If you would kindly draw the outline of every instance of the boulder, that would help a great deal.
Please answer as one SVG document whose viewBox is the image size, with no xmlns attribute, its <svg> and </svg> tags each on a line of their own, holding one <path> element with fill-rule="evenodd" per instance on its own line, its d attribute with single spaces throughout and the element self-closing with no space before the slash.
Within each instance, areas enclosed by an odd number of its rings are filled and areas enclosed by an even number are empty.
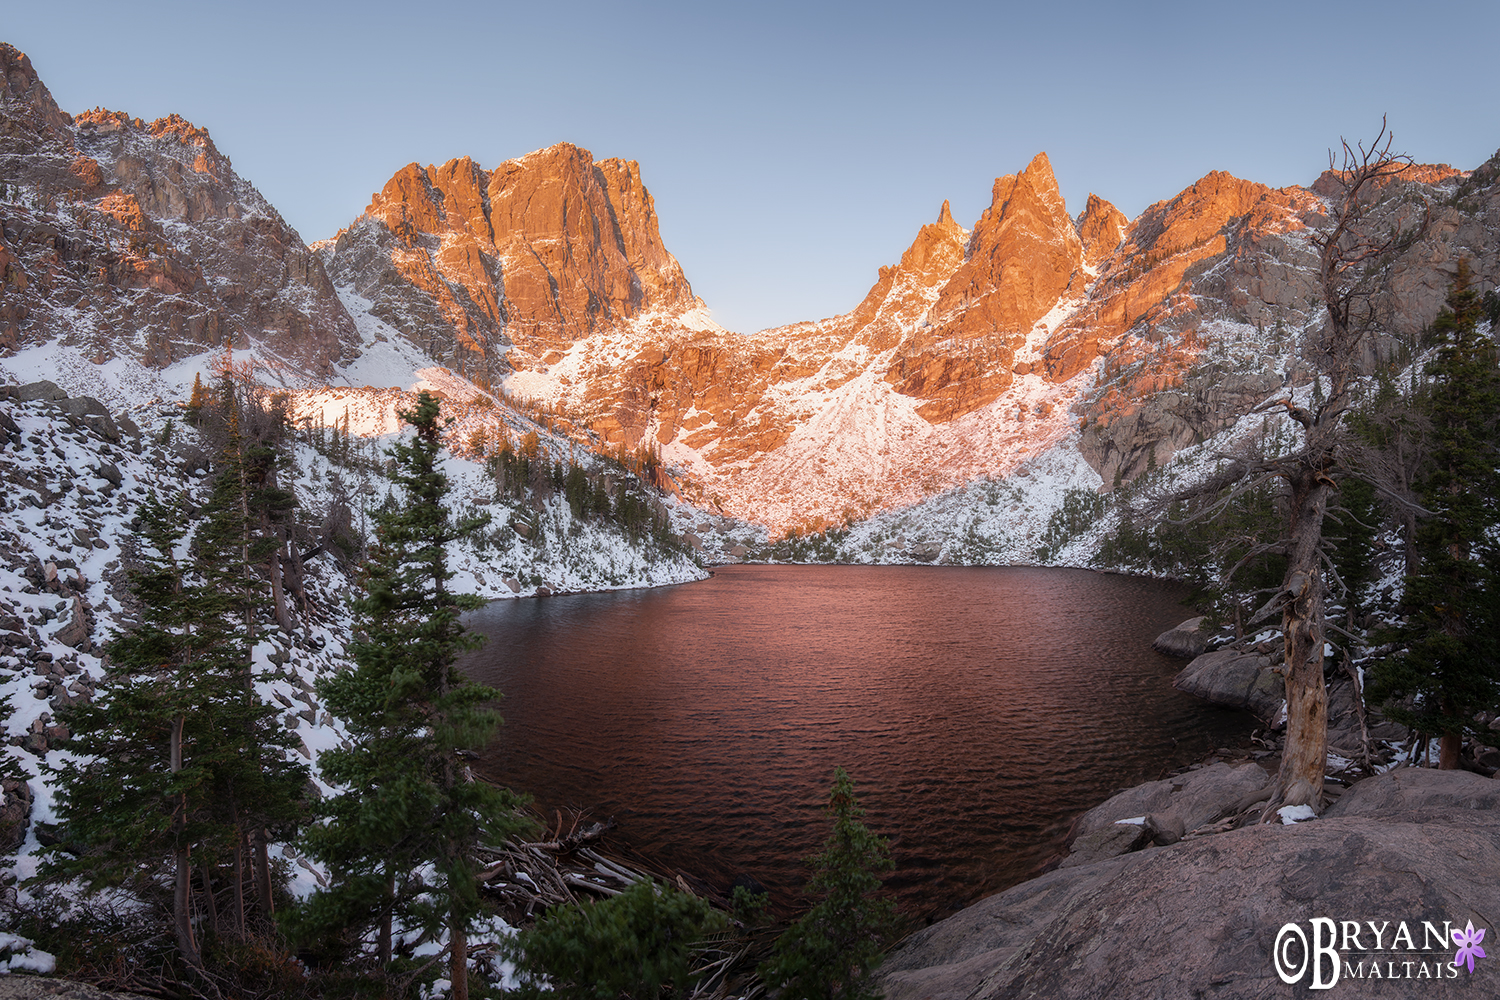
<svg viewBox="0 0 1500 1000">
<path fill-rule="evenodd" d="M 1460 816 L 1480 810 L 1490 813 L 1500 811 L 1500 781 L 1467 771 L 1400 767 L 1383 774 L 1354 783 L 1324 814 L 1325 818 L 1344 817 L 1400 818 L 1418 823 L 1435 816 Z"/>
<path fill-rule="evenodd" d="M 21 386 L 11 388 L 10 393 L 13 398 L 23 402 L 43 400 L 50 401 L 67 399 L 67 393 L 54 382 L 47 380 L 42 380 Z"/>
<path fill-rule="evenodd" d="M 1332 815 L 1296 825 L 1262 824 L 1045 874 L 978 903 L 909 937 L 889 954 L 874 984 L 891 1000 L 959 1000 L 1212 997 L 1216 1000 L 1246 1000 L 1307 995 L 1307 978 L 1297 987 L 1282 984 L 1272 960 L 1278 932 L 1289 921 L 1306 928 L 1313 917 L 1406 922 L 1415 934 L 1414 962 L 1447 963 L 1453 950 L 1423 952 L 1422 921 L 1493 927 L 1500 915 L 1500 817 L 1479 786 L 1499 783 L 1473 775 L 1410 770 L 1356 784 L 1344 798 L 1375 810 L 1375 815 Z M 1375 989 L 1340 979 L 1345 996 L 1417 997 L 1455 991 L 1474 996 L 1492 996 L 1495 971 L 1481 961 L 1477 972 L 1438 985 L 1415 978 L 1383 982 Z M 1408 955 L 1394 954 L 1396 972 Z"/>
<path fill-rule="evenodd" d="M 32 812 L 33 794 L 29 785 L 23 780 L 6 777 L 0 784 L 4 796 L 0 800 L 0 851 L 7 853 L 14 851 L 24 839 Z"/>
<path fill-rule="evenodd" d="M 1153 648 L 1165 655 L 1191 660 L 1200 656 L 1205 652 L 1207 645 L 1207 636 L 1199 629 L 1204 618 L 1200 616 L 1184 622 L 1158 636 L 1153 643 Z"/>
<path fill-rule="evenodd" d="M 64 645 L 74 648 L 80 647 L 88 638 L 90 632 L 87 612 L 79 596 L 75 595 L 68 623 L 55 633 L 54 639 Z"/>
<path fill-rule="evenodd" d="M 1182 824 L 1177 836 L 1236 812 L 1252 803 L 1262 790 L 1269 795 L 1272 779 L 1258 764 L 1245 764 L 1235 767 L 1225 763 L 1216 763 L 1181 775 L 1139 785 L 1121 792 L 1085 813 L 1074 825 L 1074 844 L 1090 833 L 1129 818 L 1154 816 L 1159 827 L 1165 830 L 1175 820 Z"/>
<path fill-rule="evenodd" d="M 122 482 L 122 475 L 117 466 L 109 462 L 101 461 L 94 473 L 96 477 L 107 482 L 114 487 L 119 488 Z"/>
<path fill-rule="evenodd" d="M 1073 841 L 1068 856 L 1060 863 L 1059 868 L 1068 868 L 1092 864 L 1138 850 L 1151 842 L 1150 832 L 1143 821 L 1135 823 L 1118 821 L 1081 834 Z"/>
<path fill-rule="evenodd" d="M 120 439 L 120 432 L 112 416 L 104 405 L 92 397 L 81 396 L 60 400 L 59 407 L 71 420 L 88 427 L 107 440 L 117 443 Z"/>
<path fill-rule="evenodd" d="M 1248 710 L 1267 722 L 1274 722 L 1284 701 L 1284 686 L 1281 676 L 1274 671 L 1271 660 L 1267 656 L 1231 649 L 1225 649 L 1199 655 L 1183 669 L 1173 683 L 1177 689 L 1223 707 Z"/>
<path fill-rule="evenodd" d="M 921 541 L 913 544 L 910 550 L 910 554 L 913 559 L 923 562 L 932 562 L 942 553 L 943 543 L 939 541 Z"/>
</svg>

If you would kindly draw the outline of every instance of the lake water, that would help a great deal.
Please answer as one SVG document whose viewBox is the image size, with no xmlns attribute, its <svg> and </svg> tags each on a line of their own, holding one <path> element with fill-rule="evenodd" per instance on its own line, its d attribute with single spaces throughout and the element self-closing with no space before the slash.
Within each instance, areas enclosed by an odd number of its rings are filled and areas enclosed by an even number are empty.
<svg viewBox="0 0 1500 1000">
<path fill-rule="evenodd" d="M 1254 723 L 1249 715 L 1216 710 L 1171 688 L 1179 664 L 1150 650 L 1152 638 L 1189 616 L 1181 588 L 1155 581 L 1074 570 L 1019 568 L 730 566 L 707 581 L 679 587 L 491 603 L 468 620 L 490 640 L 464 663 L 470 674 L 503 690 L 505 726 L 479 768 L 487 776 L 531 794 L 544 809 L 580 807 L 620 822 L 613 840 L 723 890 L 742 872 L 770 887 L 778 907 L 794 905 L 807 872 L 801 861 L 817 850 L 830 829 L 822 810 L 836 764 L 854 777 L 869 827 L 890 838 L 896 869 L 889 882 L 911 917 L 933 917 L 1027 878 L 1057 853 L 1073 817 L 1118 790 L 1200 757 L 1217 746 L 1242 744 Z"/>
</svg>

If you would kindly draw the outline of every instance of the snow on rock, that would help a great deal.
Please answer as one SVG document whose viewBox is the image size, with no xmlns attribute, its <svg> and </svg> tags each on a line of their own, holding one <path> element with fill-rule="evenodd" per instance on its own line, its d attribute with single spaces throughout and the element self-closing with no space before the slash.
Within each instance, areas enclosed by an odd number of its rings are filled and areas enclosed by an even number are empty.
<svg viewBox="0 0 1500 1000">
<path fill-rule="evenodd" d="M 1317 814 L 1311 806 L 1305 805 L 1296 805 L 1292 806 L 1283 806 L 1276 811 L 1282 825 L 1290 825 L 1315 819 L 1317 818 Z"/>
<path fill-rule="evenodd" d="M 183 417 L 180 396 L 193 377 L 186 365 L 147 378 L 118 380 L 112 401 L 138 418 L 113 441 L 84 421 L 68 418 L 57 402 L 0 398 L 0 586 L 0 695 L 11 700 L 0 747 L 31 788 L 31 819 L 12 869 L 22 881 L 37 871 L 37 826 L 58 820 L 50 767 L 73 759 L 59 711 L 69 702 L 92 699 L 104 678 L 102 646 L 132 624 L 124 547 L 136 507 L 149 490 L 165 497 L 184 491 L 201 503 L 212 483 L 206 469 L 208 445 Z M 486 464 L 447 453 L 443 460 L 458 516 L 488 511 L 492 521 L 477 538 L 453 543 L 449 555 L 457 587 L 490 599 L 682 583 L 707 576 L 686 549 L 635 542 L 610 521 L 578 521 L 560 494 L 532 503 L 500 497 Z M 304 551 L 313 547 L 334 503 L 348 506 L 356 533 L 370 529 L 366 510 L 391 494 L 382 450 L 391 441 L 393 410 L 411 406 L 413 394 L 388 387 L 369 394 L 335 388 L 290 392 L 300 429 L 282 477 L 297 496 Z M 260 697 L 284 709 L 283 722 L 298 738 L 294 752 L 310 765 L 320 794 L 334 791 L 317 772 L 318 755 L 345 737 L 315 695 L 317 679 L 348 666 L 344 645 L 352 627 L 352 565 L 327 535 L 303 564 L 307 606 L 295 608 L 291 634 L 266 624 L 252 651 Z M 506 410 L 512 433 L 537 430 L 541 457 L 559 461 L 586 460 L 592 454 L 567 437 Z M 50 375 L 108 396 L 107 366 L 70 378 L 24 354 L 6 358 L 0 376 Z M 338 418 L 355 432 L 342 452 L 307 425 L 312 405 L 321 403 L 331 426 L 335 406 L 349 411 Z M 303 896 L 326 882 L 326 875 L 289 845 L 274 846 L 292 865 L 292 890 Z M 475 400 L 484 394 L 431 367 L 420 377 L 448 397 Z M 661 505 L 664 517 L 682 532 L 698 526 L 704 515 L 673 499 Z M 456 446 L 468 426 L 498 408 L 458 405 L 465 419 L 449 432 Z M 11 957 L 9 967 L 43 971 L 45 956 Z M 511 527 L 519 519 L 533 527 L 528 539 Z"/>
</svg>

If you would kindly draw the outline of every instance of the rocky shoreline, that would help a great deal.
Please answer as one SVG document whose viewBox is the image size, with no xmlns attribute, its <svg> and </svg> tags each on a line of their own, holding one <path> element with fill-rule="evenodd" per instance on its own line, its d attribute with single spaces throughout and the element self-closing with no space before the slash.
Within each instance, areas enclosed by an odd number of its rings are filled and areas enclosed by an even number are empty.
<svg viewBox="0 0 1500 1000">
<path fill-rule="evenodd" d="M 1296 995 L 1358 977 L 1358 996 L 1429 997 L 1433 989 L 1482 997 L 1500 993 L 1500 964 L 1454 965 L 1454 929 L 1488 928 L 1500 923 L 1500 785 L 1480 762 L 1468 770 L 1442 771 L 1387 762 L 1385 773 L 1350 781 L 1330 777 L 1324 814 L 1304 821 L 1259 822 L 1279 761 L 1274 744 L 1255 734 L 1263 748 L 1240 754 L 1225 750 L 1172 776 L 1126 789 L 1080 816 L 1068 837 L 1068 852 L 1040 876 L 993 895 L 907 937 L 889 954 L 878 975 L 887 1000 L 1000 1000 L 1004 998 L 1262 998 Z M 1228 707 L 1247 708 L 1272 724 L 1281 701 L 1269 698 L 1273 651 L 1253 648 L 1205 652 L 1194 620 L 1158 638 L 1158 650 L 1192 660 L 1177 678 L 1178 688 Z M 1358 713 L 1351 678 L 1330 690 L 1330 750 L 1354 768 L 1355 748 L 1388 736 L 1389 724 Z M 1300 970 L 1296 933 L 1326 949 Z M 1315 936 L 1333 927 L 1333 920 L 1345 937 L 1330 943 Z"/>
</svg>

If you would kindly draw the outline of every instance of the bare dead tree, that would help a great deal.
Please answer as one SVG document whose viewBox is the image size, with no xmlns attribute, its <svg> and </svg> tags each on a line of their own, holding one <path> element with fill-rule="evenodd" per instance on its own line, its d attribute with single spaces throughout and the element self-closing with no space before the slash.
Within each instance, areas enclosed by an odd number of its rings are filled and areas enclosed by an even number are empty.
<svg viewBox="0 0 1500 1000">
<path fill-rule="evenodd" d="M 1343 422 L 1360 383 L 1363 341 L 1376 326 L 1384 264 L 1408 247 L 1426 230 L 1425 222 L 1401 234 L 1370 225 L 1365 215 L 1382 180 L 1402 174 L 1412 163 L 1410 156 L 1392 151 L 1392 138 L 1385 121 L 1370 145 L 1342 143 L 1341 157 L 1330 150 L 1330 171 L 1341 189 L 1330 201 L 1329 226 L 1311 239 L 1319 254 L 1319 282 L 1327 322 L 1304 343 L 1303 358 L 1324 390 L 1305 403 L 1290 394 L 1265 401 L 1257 411 L 1283 411 L 1300 431 L 1300 446 L 1284 454 L 1268 455 L 1257 448 L 1219 456 L 1225 463 L 1211 479 L 1170 499 L 1194 506 L 1193 520 L 1212 519 L 1247 492 L 1276 482 L 1286 520 L 1278 539 L 1256 542 L 1225 577 L 1233 576 L 1248 560 L 1277 553 L 1287 560 L 1282 582 L 1250 622 L 1281 614 L 1285 657 L 1283 668 L 1287 706 L 1286 738 L 1276 789 L 1262 817 L 1269 819 L 1283 806 L 1304 805 L 1321 810 L 1327 750 L 1327 695 L 1324 681 L 1325 609 L 1331 583 L 1340 587 L 1323 527 L 1340 478 L 1350 473 L 1349 436 Z"/>
<path fill-rule="evenodd" d="M 1325 608 L 1331 564 L 1324 542 L 1324 519 L 1340 473 L 1340 449 L 1345 439 L 1342 417 L 1350 407 L 1359 372 L 1361 342 L 1376 324 L 1372 270 L 1416 235 L 1382 235 L 1363 224 L 1365 197 L 1381 180 L 1400 174 L 1412 164 L 1409 156 L 1392 152 L 1392 137 L 1384 121 L 1369 147 L 1342 142 L 1342 164 L 1330 153 L 1330 164 L 1343 190 L 1331 207 L 1332 227 L 1313 238 L 1320 251 L 1319 282 L 1328 316 L 1321 333 L 1306 351 L 1316 377 L 1328 379 L 1328 390 L 1322 402 L 1305 409 L 1290 397 L 1274 401 L 1302 430 L 1302 448 L 1265 464 L 1261 474 L 1283 479 L 1289 494 L 1284 548 L 1287 562 L 1282 588 L 1275 598 L 1282 612 L 1285 660 L 1283 669 L 1287 704 L 1286 738 L 1276 789 L 1264 815 L 1269 819 L 1280 806 L 1304 805 L 1321 810 L 1327 748 L 1327 698 L 1324 678 Z"/>
</svg>

